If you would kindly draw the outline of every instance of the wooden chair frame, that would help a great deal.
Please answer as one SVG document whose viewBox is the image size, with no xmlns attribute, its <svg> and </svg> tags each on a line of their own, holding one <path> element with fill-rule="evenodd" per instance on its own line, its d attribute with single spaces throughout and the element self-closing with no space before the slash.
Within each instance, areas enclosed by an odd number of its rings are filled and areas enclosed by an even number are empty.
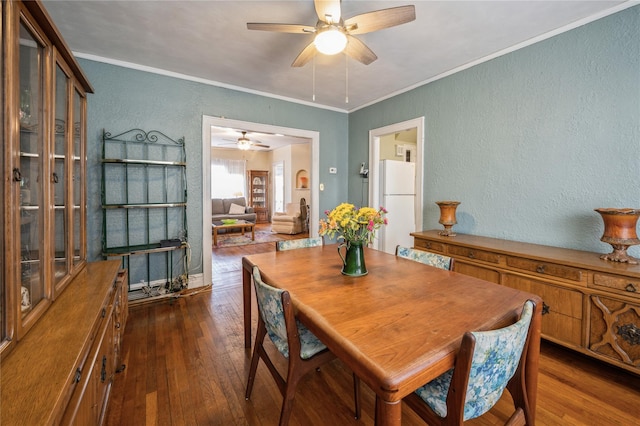
<svg viewBox="0 0 640 426">
<path fill-rule="evenodd" d="M 258 315 L 258 323 L 257 332 L 246 390 L 245 399 L 249 400 L 252 390 L 259 360 L 262 359 L 273 377 L 283 397 L 283 401 L 280 414 L 279 426 L 284 426 L 288 424 L 294 402 L 296 388 L 301 378 L 312 370 L 318 370 L 320 366 L 334 359 L 335 355 L 327 349 L 322 351 L 308 359 L 300 358 L 301 345 L 293 307 L 288 292 L 284 291 L 281 296 L 289 349 L 287 380 L 283 377 L 274 365 L 264 347 L 264 341 L 267 331 L 262 315 Z M 355 419 L 360 418 L 361 410 L 360 403 L 359 378 L 354 374 Z"/>
<path fill-rule="evenodd" d="M 427 424 L 444 426 L 463 425 L 464 421 L 464 411 L 467 389 L 475 344 L 475 337 L 468 331 L 463 337 L 460 349 L 457 355 L 453 374 L 447 396 L 447 416 L 443 418 L 436 414 L 415 392 L 407 396 L 402 400 L 423 419 Z M 527 394 L 525 368 L 530 339 L 530 332 L 533 323 L 533 319 L 529 325 L 524 346 L 514 375 L 507 384 L 507 388 L 513 399 L 515 410 L 505 424 L 507 426 L 525 425 L 534 426 L 533 414 L 530 409 Z M 535 301 L 533 308 L 535 313 Z"/>
</svg>

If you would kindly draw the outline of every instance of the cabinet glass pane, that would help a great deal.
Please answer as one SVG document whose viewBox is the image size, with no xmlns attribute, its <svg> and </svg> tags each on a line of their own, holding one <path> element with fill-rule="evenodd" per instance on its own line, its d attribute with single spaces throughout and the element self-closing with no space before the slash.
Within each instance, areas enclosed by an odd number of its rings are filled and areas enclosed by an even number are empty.
<svg viewBox="0 0 640 426">
<path fill-rule="evenodd" d="M 42 126 L 42 115 L 43 47 L 21 21 L 20 30 L 19 69 L 20 95 L 20 225 L 21 283 L 21 311 L 24 316 L 45 297 L 45 292 L 41 261 L 43 251 L 42 208 L 43 201 L 42 152 L 44 145 Z"/>
<path fill-rule="evenodd" d="M 53 190 L 54 194 L 54 263 L 53 270 L 55 283 L 57 283 L 67 275 L 69 270 L 68 257 L 68 247 L 67 240 L 69 233 L 69 228 L 67 224 L 67 214 L 68 204 L 66 198 L 66 191 L 68 187 L 66 170 L 67 158 L 68 91 L 69 79 L 60 67 L 56 65 L 55 112 L 54 149 Z"/>
<path fill-rule="evenodd" d="M 73 131 L 73 172 L 72 180 L 73 190 L 73 261 L 74 265 L 82 260 L 81 227 L 81 217 L 82 211 L 81 207 L 83 182 L 81 180 L 82 175 L 81 162 L 82 155 L 81 148 L 82 135 L 81 130 L 81 117 L 83 97 L 81 97 L 77 90 L 74 90 L 73 103 L 73 118 L 74 122 Z"/>
</svg>

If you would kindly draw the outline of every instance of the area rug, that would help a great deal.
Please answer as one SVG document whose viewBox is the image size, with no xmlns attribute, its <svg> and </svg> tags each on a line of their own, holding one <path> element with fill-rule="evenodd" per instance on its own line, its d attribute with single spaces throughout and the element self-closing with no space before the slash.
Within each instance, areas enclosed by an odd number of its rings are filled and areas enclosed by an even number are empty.
<svg viewBox="0 0 640 426">
<path fill-rule="evenodd" d="M 249 231 L 242 235 L 238 233 L 228 234 L 230 235 L 222 234 L 218 235 L 218 246 L 213 246 L 214 250 L 220 248 L 256 244 L 279 241 L 285 239 L 284 237 L 276 233 L 269 231 L 255 231 L 255 241 L 251 241 L 251 232 Z"/>
</svg>

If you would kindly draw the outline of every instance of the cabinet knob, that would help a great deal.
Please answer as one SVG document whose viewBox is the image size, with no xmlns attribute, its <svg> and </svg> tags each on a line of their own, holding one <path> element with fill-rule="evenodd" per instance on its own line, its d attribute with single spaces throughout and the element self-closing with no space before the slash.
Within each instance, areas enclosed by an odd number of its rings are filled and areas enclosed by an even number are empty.
<svg viewBox="0 0 640 426">
<path fill-rule="evenodd" d="M 545 272 L 545 265 L 538 265 L 536 268 L 536 272 L 542 274 L 546 273 Z"/>
<path fill-rule="evenodd" d="M 628 283 L 628 284 L 625 288 L 626 291 L 629 292 L 637 292 L 637 290 L 633 283 Z"/>
<path fill-rule="evenodd" d="M 121 325 L 120 322 L 118 322 L 115 324 L 115 328 L 117 329 L 120 329 Z"/>
<path fill-rule="evenodd" d="M 468 254 L 468 257 L 472 259 L 476 256 L 475 255 L 474 252 L 470 251 Z"/>
<path fill-rule="evenodd" d="M 81 370 L 79 367 L 76 371 L 74 378 L 74 383 L 79 383 L 79 382 L 81 379 Z"/>
</svg>

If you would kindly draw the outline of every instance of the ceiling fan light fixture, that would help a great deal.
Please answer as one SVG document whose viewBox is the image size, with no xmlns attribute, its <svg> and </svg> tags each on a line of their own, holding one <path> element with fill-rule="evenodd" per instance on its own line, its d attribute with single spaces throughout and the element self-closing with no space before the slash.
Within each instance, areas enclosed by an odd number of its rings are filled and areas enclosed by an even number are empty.
<svg viewBox="0 0 640 426">
<path fill-rule="evenodd" d="M 345 49 L 347 42 L 347 38 L 344 32 L 334 26 L 331 26 L 326 29 L 318 32 L 314 40 L 315 48 L 321 53 L 328 55 L 334 55 L 341 52 Z"/>
<path fill-rule="evenodd" d="M 242 137 L 238 139 L 237 144 L 238 149 L 243 150 L 249 150 L 251 146 L 250 140 L 248 138 Z"/>
</svg>

